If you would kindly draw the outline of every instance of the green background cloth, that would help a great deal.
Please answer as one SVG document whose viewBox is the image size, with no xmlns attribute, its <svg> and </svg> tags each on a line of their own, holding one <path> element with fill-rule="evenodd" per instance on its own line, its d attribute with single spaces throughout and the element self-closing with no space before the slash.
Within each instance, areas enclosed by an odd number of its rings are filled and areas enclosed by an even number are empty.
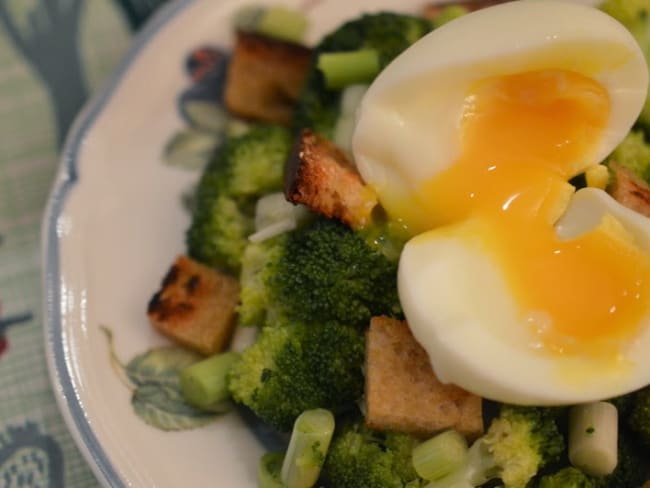
<svg viewBox="0 0 650 488">
<path fill-rule="evenodd" d="M 0 487 L 93 487 L 98 483 L 77 449 L 59 413 L 49 382 L 44 354 L 41 277 L 40 229 L 43 212 L 58 164 L 58 153 L 70 124 L 85 100 L 97 90 L 128 48 L 131 34 L 163 0 L 0 0 Z"/>
</svg>

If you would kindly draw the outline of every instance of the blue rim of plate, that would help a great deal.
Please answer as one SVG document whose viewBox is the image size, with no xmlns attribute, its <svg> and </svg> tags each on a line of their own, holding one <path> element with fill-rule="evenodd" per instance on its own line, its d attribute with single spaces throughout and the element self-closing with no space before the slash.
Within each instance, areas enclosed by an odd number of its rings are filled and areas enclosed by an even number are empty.
<svg viewBox="0 0 650 488">
<path fill-rule="evenodd" d="M 57 223 L 64 210 L 65 203 L 71 191 L 79 181 L 78 168 L 78 156 L 84 140 L 120 85 L 124 76 L 136 61 L 143 50 L 168 23 L 196 0 L 177 0 L 160 9 L 132 41 L 131 47 L 106 84 L 84 109 L 74 123 L 63 148 L 58 174 L 49 198 L 43 224 L 43 240 L 42 253 L 44 260 L 44 322 L 45 344 L 49 372 L 59 407 L 68 427 L 72 432 L 82 453 L 93 471 L 103 485 L 118 488 L 127 487 L 98 440 L 78 396 L 77 388 L 72 378 L 71 368 L 63 339 L 61 300 L 60 240 L 57 230 Z"/>
</svg>

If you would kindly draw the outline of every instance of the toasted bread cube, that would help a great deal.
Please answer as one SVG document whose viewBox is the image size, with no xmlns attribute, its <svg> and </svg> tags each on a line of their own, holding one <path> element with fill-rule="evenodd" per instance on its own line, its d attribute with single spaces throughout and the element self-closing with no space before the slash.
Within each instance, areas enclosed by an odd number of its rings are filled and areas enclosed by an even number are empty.
<svg viewBox="0 0 650 488">
<path fill-rule="evenodd" d="M 304 129 L 301 134 L 288 161 L 285 177 L 285 194 L 287 199 L 294 203 L 302 203 L 314 211 L 331 218 L 336 218 L 353 228 L 361 228 L 369 222 L 372 211 L 377 204 L 377 197 L 374 191 L 364 183 L 353 165 L 345 154 L 332 142 L 308 129 Z"/>
<path fill-rule="evenodd" d="M 294 105 L 303 87 L 311 62 L 311 50 L 303 46 L 252 33 L 238 32 L 236 44 L 228 69 L 225 87 L 225 105 L 233 113 L 243 117 L 267 122 L 288 125 L 292 118 Z"/>
<path fill-rule="evenodd" d="M 205 355 L 210 355 L 222 350 L 227 346 L 233 331 L 236 316 L 235 308 L 239 300 L 239 284 L 235 278 L 212 269 L 185 256 L 179 256 L 169 270 L 162 282 L 160 291 L 154 294 L 148 305 L 147 313 L 153 327 L 173 341 Z"/>
<path fill-rule="evenodd" d="M 610 168 L 614 174 L 614 179 L 608 190 L 613 198 L 623 205 L 647 217 L 650 217 L 650 187 L 646 182 L 639 178 L 629 170 L 612 162 Z"/>
<path fill-rule="evenodd" d="M 441 383 L 435 376 L 428 355 L 416 340 L 405 322 L 385 317 L 374 317 L 367 333 L 366 358 L 366 421 L 370 428 L 407 432 L 420 436 L 430 436 L 442 430 L 453 428 L 472 440 L 483 433 L 482 399 L 454 385 Z"/>
</svg>

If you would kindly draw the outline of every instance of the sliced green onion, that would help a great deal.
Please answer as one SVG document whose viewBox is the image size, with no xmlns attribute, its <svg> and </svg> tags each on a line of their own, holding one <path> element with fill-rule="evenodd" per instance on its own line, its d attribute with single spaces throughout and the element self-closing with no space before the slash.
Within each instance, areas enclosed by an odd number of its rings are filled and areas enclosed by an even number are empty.
<svg viewBox="0 0 650 488">
<path fill-rule="evenodd" d="M 287 488 L 310 488 L 315 484 L 320 474 L 334 430 L 335 423 L 333 414 L 329 411 L 324 409 L 314 409 L 303 412 L 295 421 L 288 449 L 282 466 L 281 479 Z"/>
<path fill-rule="evenodd" d="M 460 469 L 444 477 L 434 481 L 432 481 L 425 485 L 424 488 L 472 488 L 479 486 L 469 481 L 466 469 Z"/>
<path fill-rule="evenodd" d="M 258 467 L 258 488 L 285 488 L 285 486 L 282 482 L 280 476 L 281 469 L 284 458 L 284 453 L 280 452 L 270 452 L 261 457 Z"/>
<path fill-rule="evenodd" d="M 589 167 L 585 172 L 586 185 L 589 187 L 599 188 L 604 190 L 608 186 L 609 180 L 609 171 L 607 167 L 601 164 Z"/>
<path fill-rule="evenodd" d="M 465 438 L 455 430 L 448 430 L 420 444 L 413 449 L 412 456 L 413 465 L 418 475 L 426 480 L 438 480 L 450 474 L 465 464 L 467 460 L 468 448 Z"/>
<path fill-rule="evenodd" d="M 224 411 L 224 405 L 230 397 L 227 385 L 227 376 L 232 364 L 240 357 L 238 353 L 230 351 L 218 354 L 194 364 L 182 370 L 180 374 L 181 387 L 183 396 L 186 402 L 202 410 L 220 412 Z"/>
<path fill-rule="evenodd" d="M 318 68 L 323 74 L 325 79 L 325 83 L 328 89 L 336 90 L 341 89 L 349 85 L 361 83 L 368 83 L 378 74 L 380 69 L 378 51 L 371 49 L 362 49 L 356 51 L 323 53 L 319 55 L 317 63 Z"/>
<path fill-rule="evenodd" d="M 255 232 L 248 237 L 249 241 L 255 243 L 263 241 L 294 229 L 303 221 L 308 217 L 309 213 L 304 205 L 296 205 L 287 201 L 283 191 L 262 196 L 256 203 L 255 220 Z"/>
<path fill-rule="evenodd" d="M 259 21 L 257 28 L 257 32 L 272 37 L 295 43 L 299 43 L 303 41 L 304 35 L 308 26 L 308 18 L 300 11 L 291 9 L 281 6 L 273 6 L 265 10 Z"/>
<path fill-rule="evenodd" d="M 239 9 L 235 14 L 233 22 L 236 29 L 238 29 L 249 32 L 254 32 L 278 39 L 290 42 L 298 43 L 302 42 L 305 33 L 308 26 L 308 19 L 301 11 L 295 10 L 282 6 L 272 6 L 248 5 Z"/>
<path fill-rule="evenodd" d="M 341 95 L 340 111 L 340 115 L 337 121 L 334 132 L 334 141 L 337 146 L 349 153 L 351 152 L 352 140 L 354 129 L 356 125 L 356 113 L 363 97 L 368 88 L 367 84 L 354 84 L 345 87 Z"/>
<path fill-rule="evenodd" d="M 437 28 L 451 21 L 468 13 L 469 12 L 467 8 L 460 5 L 450 5 L 444 8 L 432 21 L 433 28 Z"/>
<path fill-rule="evenodd" d="M 618 424 L 618 413 L 616 408 L 613 404 L 606 402 L 596 402 L 572 407 L 569 413 L 569 440 L 568 444 L 569 458 L 572 465 L 588 474 L 595 476 L 604 476 L 613 472 L 617 464 Z"/>
</svg>

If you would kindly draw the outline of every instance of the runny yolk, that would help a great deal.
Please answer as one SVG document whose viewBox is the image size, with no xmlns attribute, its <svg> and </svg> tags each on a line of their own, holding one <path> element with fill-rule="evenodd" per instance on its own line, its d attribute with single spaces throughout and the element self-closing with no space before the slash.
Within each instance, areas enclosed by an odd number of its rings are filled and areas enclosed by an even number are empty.
<svg viewBox="0 0 650 488">
<path fill-rule="evenodd" d="M 648 304 L 650 261 L 612 217 L 607 216 L 600 226 L 573 239 L 561 240 L 554 229 L 554 223 L 565 209 L 572 190 L 567 183 L 594 150 L 605 128 L 610 112 L 608 92 L 597 82 L 578 73 L 561 70 L 545 70 L 485 79 L 475 85 L 467 97 L 463 120 L 461 155 L 457 161 L 422 187 L 419 197 L 425 204 L 424 212 L 431 216 L 430 228 L 462 222 L 468 218 L 479 219 L 490 229 L 489 235 L 481 237 L 488 250 L 500 264 L 521 311 L 521 319 L 538 337 L 545 349 L 560 352 L 578 351 L 596 353 L 611 350 L 612 341 L 625 341 L 635 333 Z"/>
</svg>

